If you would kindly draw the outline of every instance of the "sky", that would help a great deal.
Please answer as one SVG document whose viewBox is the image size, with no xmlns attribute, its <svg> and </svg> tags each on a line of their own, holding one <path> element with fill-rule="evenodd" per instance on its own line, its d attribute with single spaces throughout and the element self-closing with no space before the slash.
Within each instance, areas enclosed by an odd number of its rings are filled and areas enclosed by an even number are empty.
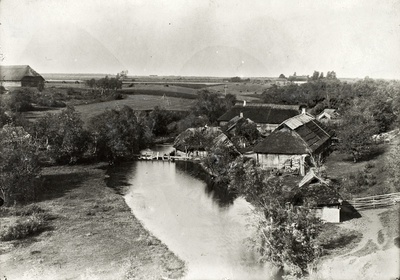
<svg viewBox="0 0 400 280">
<path fill-rule="evenodd" d="M 115 73 L 128 69 L 128 75 L 160 75 L 269 77 L 284 74 L 311 75 L 315 70 L 322 72 L 335 71 L 338 77 L 361 78 L 368 76 L 374 78 L 400 79 L 400 0 L 332 0 L 328 1 L 306 0 L 112 0 L 0 0 L 0 27 L 1 65 L 28 64 L 37 71 L 43 73 Z"/>
</svg>

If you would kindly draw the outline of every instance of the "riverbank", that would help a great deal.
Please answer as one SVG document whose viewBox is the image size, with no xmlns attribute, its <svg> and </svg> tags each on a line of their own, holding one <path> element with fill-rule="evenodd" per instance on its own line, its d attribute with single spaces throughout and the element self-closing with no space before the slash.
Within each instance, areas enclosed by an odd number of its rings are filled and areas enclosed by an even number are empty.
<svg viewBox="0 0 400 280">
<path fill-rule="evenodd" d="M 143 227 L 139 220 L 132 214 L 123 197 L 119 195 L 112 189 L 107 187 L 104 180 L 107 171 L 100 169 L 101 165 L 87 165 L 83 166 L 58 166 L 43 169 L 44 190 L 36 205 L 45 211 L 47 215 L 51 217 L 47 230 L 36 236 L 20 241 L 0 242 L 0 258 L 1 276 L 6 276 L 8 280 L 17 279 L 158 279 L 167 278 L 176 279 L 182 277 L 185 271 L 185 263 L 175 255 L 162 243 Z M 13 214 L 14 208 L 3 209 L 0 218 L 0 224 L 4 225 L 12 223 L 15 218 Z"/>
</svg>

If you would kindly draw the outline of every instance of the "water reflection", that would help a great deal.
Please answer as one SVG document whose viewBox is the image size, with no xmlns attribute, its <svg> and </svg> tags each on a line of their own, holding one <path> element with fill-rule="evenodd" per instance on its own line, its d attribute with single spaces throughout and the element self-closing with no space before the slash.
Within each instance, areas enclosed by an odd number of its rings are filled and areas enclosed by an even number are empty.
<svg viewBox="0 0 400 280">
<path fill-rule="evenodd" d="M 210 177 L 210 175 L 205 172 L 198 163 L 187 161 L 177 161 L 176 164 L 176 168 L 179 172 L 183 172 L 201 180 L 205 182 L 206 186 L 204 189 L 205 193 L 213 200 L 218 203 L 220 207 L 227 207 L 232 204 L 234 200 L 237 196 L 233 193 L 229 193 L 226 189 L 225 186 L 216 184 Z"/>
<path fill-rule="evenodd" d="M 119 184 L 130 185 L 126 192 L 125 199 L 135 215 L 150 231 L 167 245 L 174 253 L 187 262 L 188 272 L 185 279 L 268 279 L 271 270 L 257 263 L 258 256 L 246 241 L 252 234 L 252 230 L 247 227 L 249 220 L 253 219 L 251 206 L 242 198 L 227 197 L 218 192 L 201 178 L 205 176 L 197 166 L 187 162 L 140 161 L 109 169 L 110 179 L 110 186 Z"/>
</svg>

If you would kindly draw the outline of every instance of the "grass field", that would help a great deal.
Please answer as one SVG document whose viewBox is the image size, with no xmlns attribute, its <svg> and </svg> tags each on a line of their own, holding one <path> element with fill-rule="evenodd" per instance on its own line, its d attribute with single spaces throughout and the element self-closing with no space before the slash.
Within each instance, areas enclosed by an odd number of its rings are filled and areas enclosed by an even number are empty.
<svg viewBox="0 0 400 280">
<path fill-rule="evenodd" d="M 167 110 L 180 111 L 188 111 L 194 103 L 194 100 L 181 98 L 156 96 L 150 95 L 137 95 L 128 95 L 125 99 L 94 103 L 75 106 L 75 108 L 81 115 L 82 120 L 86 122 L 93 117 L 107 110 L 114 109 L 118 109 L 124 106 L 128 106 L 137 111 L 141 111 L 152 110 L 156 105 Z M 33 111 L 26 112 L 22 114 L 29 120 L 34 120 L 43 116 L 48 113 L 55 113 L 62 109 L 49 109 L 51 110 Z"/>
<path fill-rule="evenodd" d="M 226 93 L 235 95 L 238 100 L 245 100 L 249 102 L 260 102 L 261 94 L 263 91 L 271 86 L 271 83 L 263 83 L 249 82 L 244 83 L 226 83 Z M 225 94 L 225 85 L 217 85 L 212 87 L 206 88 L 211 92 L 216 93 Z M 260 95 L 260 97 L 257 96 Z"/>
<path fill-rule="evenodd" d="M 127 87 L 126 88 L 124 84 L 124 88 L 118 91 L 125 94 L 132 94 L 162 96 L 174 97 L 178 98 L 195 99 L 197 95 L 198 90 L 189 87 L 173 86 L 168 85 L 168 86 L 157 84 L 137 84 L 132 87 Z"/>
<path fill-rule="evenodd" d="M 76 110 L 81 113 L 81 117 L 85 122 L 94 116 L 99 114 L 109 109 L 117 109 L 125 105 L 130 107 L 134 110 L 141 111 L 148 110 L 152 110 L 155 106 L 159 106 L 164 108 L 168 110 L 181 111 L 189 111 L 194 101 L 189 99 L 176 98 L 172 97 L 168 97 L 164 98 L 159 96 L 143 95 L 128 95 L 126 99 L 91 104 L 85 105 L 76 106 Z"/>
</svg>

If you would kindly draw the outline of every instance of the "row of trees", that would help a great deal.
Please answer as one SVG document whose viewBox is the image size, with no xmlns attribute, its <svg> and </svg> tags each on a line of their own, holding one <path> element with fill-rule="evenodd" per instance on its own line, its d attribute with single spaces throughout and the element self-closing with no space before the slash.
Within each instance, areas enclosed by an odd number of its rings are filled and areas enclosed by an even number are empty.
<svg viewBox="0 0 400 280">
<path fill-rule="evenodd" d="M 13 102 L 0 103 L 0 137 L 1 151 L 0 178 L 1 190 L 0 197 L 8 204 L 15 202 L 23 202 L 32 198 L 35 191 L 34 187 L 26 183 L 29 178 L 39 176 L 41 161 L 54 162 L 58 164 L 70 164 L 88 160 L 105 160 L 111 162 L 130 159 L 142 149 L 150 145 L 156 137 L 174 135 L 190 127 L 214 123 L 221 113 L 234 104 L 235 99 L 228 95 L 224 98 L 205 92 L 201 92 L 191 112 L 173 112 L 157 107 L 151 113 L 141 112 L 135 112 L 130 108 L 125 106 L 119 110 L 109 110 L 91 119 L 85 125 L 73 107 L 68 107 L 60 112 L 52 114 L 47 114 L 33 122 L 26 121 L 20 113 L 22 107 L 31 105 L 31 96 L 29 92 L 21 91 L 14 97 Z M 20 163 L 24 160 L 24 165 Z"/>
<path fill-rule="evenodd" d="M 309 107 L 312 114 L 317 115 L 326 108 L 336 108 L 341 117 L 341 123 L 332 127 L 337 132 L 340 143 L 339 147 L 341 151 L 352 155 L 354 161 L 358 161 L 373 151 L 374 142 L 372 138 L 373 134 L 384 133 L 400 125 L 400 82 L 394 81 L 375 80 L 367 78 L 353 83 L 345 83 L 335 79 L 317 79 L 301 85 L 291 84 L 279 87 L 274 85 L 263 93 L 264 102 L 268 103 L 289 104 L 305 104 Z"/>
</svg>

